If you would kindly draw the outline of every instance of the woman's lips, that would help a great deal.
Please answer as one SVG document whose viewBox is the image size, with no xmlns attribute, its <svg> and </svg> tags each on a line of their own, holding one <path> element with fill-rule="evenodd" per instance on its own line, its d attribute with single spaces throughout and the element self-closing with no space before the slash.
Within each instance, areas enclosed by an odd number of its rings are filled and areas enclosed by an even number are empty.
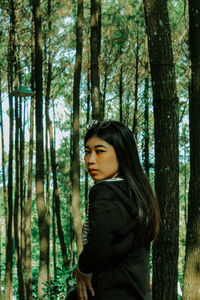
<svg viewBox="0 0 200 300">
<path fill-rule="evenodd" d="M 96 174 L 98 170 L 96 169 L 89 168 L 89 173 L 93 175 L 94 174 Z"/>
</svg>

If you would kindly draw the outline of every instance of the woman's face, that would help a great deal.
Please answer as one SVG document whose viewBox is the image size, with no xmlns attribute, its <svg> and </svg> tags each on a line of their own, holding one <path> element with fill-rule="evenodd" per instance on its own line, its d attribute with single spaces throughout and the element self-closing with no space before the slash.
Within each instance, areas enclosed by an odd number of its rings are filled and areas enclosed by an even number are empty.
<svg viewBox="0 0 200 300">
<path fill-rule="evenodd" d="M 118 175 L 118 163 L 116 155 L 115 150 L 112 146 L 103 140 L 95 136 L 87 140 L 85 147 L 85 158 L 84 156 L 86 168 L 90 174 L 93 179 L 93 180 L 98 181 L 105 179 L 112 178 Z"/>
</svg>

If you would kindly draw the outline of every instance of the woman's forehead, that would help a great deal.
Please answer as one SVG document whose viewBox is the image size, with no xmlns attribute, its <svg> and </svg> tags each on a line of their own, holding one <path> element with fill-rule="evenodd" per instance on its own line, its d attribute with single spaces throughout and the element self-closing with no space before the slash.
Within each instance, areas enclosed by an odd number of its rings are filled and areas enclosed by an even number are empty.
<svg viewBox="0 0 200 300">
<path fill-rule="evenodd" d="M 86 149 L 88 147 L 96 147 L 94 148 L 100 147 L 107 148 L 112 147 L 111 145 L 104 140 L 96 136 L 92 136 L 94 137 L 89 138 L 86 143 L 85 145 Z"/>
</svg>

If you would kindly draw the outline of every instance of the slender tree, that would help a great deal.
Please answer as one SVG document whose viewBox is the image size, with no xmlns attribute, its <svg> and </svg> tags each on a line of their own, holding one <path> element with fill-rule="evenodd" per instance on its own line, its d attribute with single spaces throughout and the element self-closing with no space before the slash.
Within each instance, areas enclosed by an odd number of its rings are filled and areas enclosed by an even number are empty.
<svg viewBox="0 0 200 300">
<path fill-rule="evenodd" d="M 31 259 L 31 221 L 32 201 L 32 175 L 33 155 L 33 125 L 34 105 L 34 98 L 32 95 L 31 99 L 30 112 L 30 130 L 29 145 L 29 149 L 28 170 L 28 197 L 27 201 L 26 218 L 26 259 L 27 279 L 27 300 L 32 300 L 32 280 Z"/>
<path fill-rule="evenodd" d="M 104 116 L 103 117 L 103 112 L 101 96 L 100 77 L 100 63 L 101 41 L 101 0 L 91 0 L 91 36 L 90 40 L 91 58 L 91 91 L 92 113 L 92 119 L 97 120 L 103 120 Z"/>
<path fill-rule="evenodd" d="M 150 169 L 149 160 L 149 143 L 150 139 L 149 128 L 149 96 L 148 98 L 149 92 L 149 74 L 148 51 L 147 38 L 145 41 L 145 54 L 146 52 L 145 59 L 145 70 L 144 95 L 143 93 L 144 101 L 144 107 L 145 105 L 144 112 L 144 168 L 147 175 L 149 176 L 149 167 Z"/>
<path fill-rule="evenodd" d="M 83 37 L 83 0 L 78 0 L 77 18 L 76 25 L 76 58 L 74 74 L 73 93 L 73 131 L 72 135 L 73 139 L 72 142 L 73 146 L 72 169 L 72 174 L 71 172 L 72 178 L 72 208 L 74 220 L 74 228 L 76 236 L 78 256 L 82 250 L 81 230 L 82 230 L 81 218 L 80 207 L 80 163 L 79 140 L 79 121 L 80 91 L 81 71 L 82 63 L 82 59 Z"/>
<path fill-rule="evenodd" d="M 20 231 L 20 236 L 21 242 L 20 240 L 21 246 L 20 244 L 21 254 L 20 252 L 21 258 L 22 278 L 23 289 L 24 293 L 24 297 L 26 300 L 26 292 L 25 271 L 25 197 L 24 170 L 24 132 L 25 114 L 25 110 L 24 113 L 24 119 L 23 116 L 23 104 L 22 97 L 20 97 L 19 106 L 19 120 L 20 140 L 20 152 L 19 156 L 20 160 L 20 227 L 21 233 Z"/>
<path fill-rule="evenodd" d="M 186 241 L 186 253 L 184 279 L 183 298 L 185 300 L 196 300 L 200 298 L 200 203 L 199 199 L 200 193 L 200 123 L 200 47 L 200 2 L 197 0 L 189 1 L 189 42 L 191 65 L 191 81 L 190 90 L 189 113 L 190 141 L 190 178 L 188 204 L 188 217 Z"/>
<path fill-rule="evenodd" d="M 2 171 L 3 189 L 3 195 L 5 211 L 4 213 L 5 219 L 5 223 L 6 231 L 7 233 L 8 223 L 8 206 L 7 199 L 6 182 L 5 164 L 5 158 L 4 141 L 4 125 L 2 107 L 2 99 L 1 86 L 2 78 L 1 73 L 2 75 L 1 66 L 0 68 L 0 116 L 1 134 L 1 155 Z"/>
<path fill-rule="evenodd" d="M 119 83 L 119 108 L 120 118 L 120 122 L 123 122 L 123 69 L 122 58 L 123 50 L 122 52 L 122 48 L 120 45 L 120 66 Z"/>
<path fill-rule="evenodd" d="M 138 127 L 138 91 L 139 73 L 139 37 L 138 26 L 138 22 L 137 20 L 136 42 L 136 49 L 135 60 L 136 58 L 135 67 L 135 87 L 134 96 L 135 104 L 134 108 L 133 125 L 133 132 L 135 136 L 135 137 L 137 141 Z"/>
<path fill-rule="evenodd" d="M 48 129 L 51 124 L 49 124 L 49 109 L 50 93 L 51 89 L 52 73 L 52 9 L 51 0 L 48 0 L 47 7 L 47 11 L 48 33 L 47 31 L 48 39 L 48 47 L 46 47 L 46 78 L 46 89 L 45 102 L 46 124 L 46 207 L 47 211 L 48 231 L 48 280 L 50 280 L 49 260 L 50 258 L 50 166 L 49 159 L 48 140 Z"/>
<path fill-rule="evenodd" d="M 30 112 L 30 126 L 29 147 L 28 170 L 28 194 L 27 198 L 26 217 L 26 259 L 27 281 L 27 300 L 32 300 L 32 279 L 31 256 L 31 224 L 32 202 L 32 182 L 33 160 L 33 150 L 34 144 L 33 139 L 34 117 L 34 104 L 35 100 L 34 95 L 34 93 L 31 97 Z M 31 19 L 32 26 L 31 33 L 32 31 L 31 40 L 31 90 L 35 92 L 35 41 L 34 37 L 35 33 L 34 28 L 35 28 L 33 14 L 32 17 L 32 21 Z"/>
<path fill-rule="evenodd" d="M 19 134 L 20 126 L 19 121 L 20 123 L 19 114 L 19 103 L 18 98 L 19 97 L 15 96 L 15 200 L 14 211 L 14 215 L 15 243 L 15 254 L 17 267 L 18 281 L 18 293 L 20 297 L 21 300 L 25 299 L 25 294 L 23 280 L 22 263 L 21 242 L 21 210 L 19 210 L 20 190 L 20 163 L 19 142 Z"/>
<path fill-rule="evenodd" d="M 179 186 L 178 182 L 179 178 L 178 153 L 178 115 L 179 109 L 176 91 L 175 70 L 174 66 L 167 4 L 167 0 L 144 0 L 145 16 L 148 41 L 153 93 L 154 116 L 155 120 L 154 124 L 155 138 L 155 187 L 160 206 L 161 216 L 161 224 L 159 236 L 154 243 L 153 250 L 153 298 L 161 300 L 177 299 L 178 261 L 179 207 Z"/>
<path fill-rule="evenodd" d="M 11 300 L 13 292 L 12 272 L 13 260 L 13 234 L 12 230 L 13 224 L 13 103 L 12 94 L 14 77 L 14 73 L 15 53 L 15 12 L 14 1 L 12 0 L 10 2 L 10 27 L 9 31 L 8 54 L 8 84 L 9 106 L 9 114 L 10 118 L 9 127 L 9 155 L 8 178 L 8 229 L 7 233 L 6 252 L 6 263 L 5 284 L 5 299 Z"/>
<path fill-rule="evenodd" d="M 35 72 L 36 94 L 36 193 L 37 203 L 38 219 L 39 229 L 40 251 L 40 261 L 38 281 L 38 300 L 43 299 L 44 293 L 44 284 L 47 280 L 48 268 L 48 226 L 44 196 L 44 155 L 43 132 L 43 97 L 42 93 L 43 89 L 42 80 L 42 44 L 41 17 L 41 13 L 40 0 L 32 0 L 33 9 L 33 13 L 35 28 Z"/>
</svg>

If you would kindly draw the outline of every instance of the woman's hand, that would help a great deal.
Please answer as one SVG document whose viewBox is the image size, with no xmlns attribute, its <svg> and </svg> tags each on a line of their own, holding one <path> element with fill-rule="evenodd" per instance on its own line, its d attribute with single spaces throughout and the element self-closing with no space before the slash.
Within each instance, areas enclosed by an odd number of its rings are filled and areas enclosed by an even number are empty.
<svg viewBox="0 0 200 300">
<path fill-rule="evenodd" d="M 91 293 L 93 297 L 94 295 L 94 290 L 92 286 L 91 280 L 92 276 L 86 276 L 81 273 L 78 268 L 77 266 L 74 271 L 74 272 L 76 279 L 77 289 L 79 296 L 80 300 L 88 300 L 87 288 Z"/>
</svg>

